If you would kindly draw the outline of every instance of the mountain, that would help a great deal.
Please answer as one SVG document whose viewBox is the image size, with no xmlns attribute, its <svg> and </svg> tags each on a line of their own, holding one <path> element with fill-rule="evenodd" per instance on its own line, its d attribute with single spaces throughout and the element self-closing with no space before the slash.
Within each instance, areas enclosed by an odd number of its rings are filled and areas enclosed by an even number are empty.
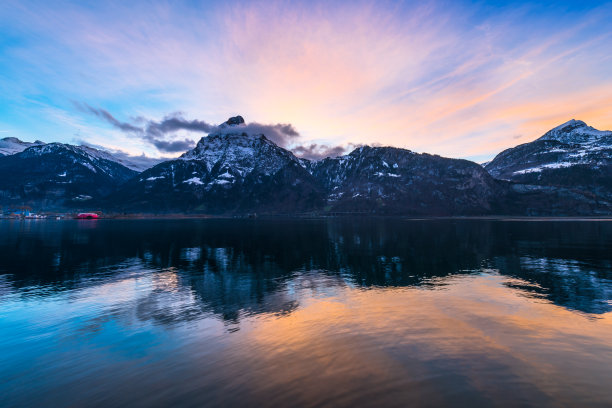
<svg viewBox="0 0 612 408">
<path fill-rule="evenodd" d="M 415 153 L 408 150 L 390 147 L 361 147 L 344 156 L 315 161 L 298 158 L 260 134 L 249 133 L 241 115 L 229 119 L 208 136 L 201 139 L 195 147 L 178 158 L 156 165 L 129 181 L 105 201 L 108 208 L 125 212 L 194 212 L 231 215 L 252 213 L 291 214 L 310 212 L 321 214 L 363 213 L 367 214 L 444 215 L 482 215 L 491 214 L 524 215 L 587 215 L 612 213 L 612 201 L 600 200 L 589 192 L 566 186 L 535 185 L 497 179 L 480 165 L 469 161 Z M 547 139 L 540 144 L 552 143 Z"/>
<path fill-rule="evenodd" d="M 10 207 L 26 205 L 42 210 L 87 209 L 103 209 L 108 212 L 143 213 L 198 213 L 223 215 L 266 214 L 366 214 L 434 216 L 457 215 L 525 215 L 548 216 L 612 214 L 612 132 L 597 130 L 580 121 L 573 120 L 551 130 L 535 141 L 506 150 L 482 166 L 470 161 L 417 153 L 401 148 L 363 146 L 343 156 L 315 161 L 299 158 L 246 125 L 241 115 L 227 120 L 180 157 L 149 167 L 151 161 L 145 157 L 138 158 L 85 146 L 40 142 L 28 143 L 12 138 L 1 139 L 0 147 L 6 155 L 0 156 L 0 204 Z"/>
<path fill-rule="evenodd" d="M 132 156 L 119 151 L 110 152 L 102 148 L 85 145 L 76 146 L 91 156 L 116 162 L 137 172 L 141 172 L 165 160 L 163 159 L 157 159 L 145 156 Z M 45 142 L 40 141 L 30 142 L 26 142 L 14 137 L 0 138 L 0 157 L 11 155 L 22 152 L 29 147 L 45 145 Z"/>
<path fill-rule="evenodd" d="M 51 143 L 31 146 L 18 153 L 0 157 L 0 203 L 10 206 L 26 205 L 37 208 L 52 209 L 87 206 L 90 201 L 106 196 L 112 192 L 120 185 L 136 175 L 136 172 L 112 160 L 106 158 L 95 149 L 58 143 Z"/>
<path fill-rule="evenodd" d="M 109 198 L 109 205 L 123 211 L 166 211 L 171 212 L 182 211 L 224 214 L 257 212 L 280 213 L 293 213 L 317 208 L 325 196 L 311 174 L 302 167 L 299 160 L 290 152 L 278 146 L 263 135 L 247 133 L 244 119 L 237 115 L 219 126 L 217 131 L 201 139 L 195 147 L 177 159 L 164 162 L 145 171 L 122 187 L 120 191 Z"/>
<path fill-rule="evenodd" d="M 7 137 L 0 140 L 0 156 L 12 155 L 23 151 L 24 150 L 29 147 L 34 146 L 44 145 L 45 143 L 38 140 L 32 143 L 30 142 L 24 142 L 17 138 L 13 137 Z"/>
<path fill-rule="evenodd" d="M 426 154 L 418 154 L 408 150 L 390 147 L 375 147 L 363 146 L 345 156 L 325 159 L 317 162 L 312 162 L 308 166 L 313 176 L 324 188 L 327 193 L 327 211 L 336 212 L 370 212 L 384 214 L 418 214 L 427 215 L 474 214 L 486 214 L 495 211 L 494 197 L 499 193 L 500 185 L 478 164 L 466 160 L 452 159 Z"/>
<path fill-rule="evenodd" d="M 219 126 L 219 130 L 201 139 L 194 149 L 187 152 L 177 159 L 162 163 L 142 173 L 122 187 L 120 191 L 109 198 L 109 203 L 119 211 L 164 212 L 199 212 L 217 214 L 272 213 L 296 213 L 310 211 L 321 213 L 356 213 L 444 215 L 457 214 L 488 214 L 495 211 L 495 198 L 502 187 L 480 165 L 464 160 L 450 159 L 388 147 L 362 147 L 345 156 L 315 161 L 300 159 L 267 139 L 265 135 L 247 133 L 243 117 L 235 116 Z"/>
<path fill-rule="evenodd" d="M 506 150 L 497 155 L 493 160 L 486 164 L 485 168 L 493 177 L 526 185 L 555 187 L 569 189 L 577 192 L 591 194 L 595 200 L 601 199 L 612 202 L 612 131 L 599 131 L 581 121 L 573 119 L 549 131 L 535 141 L 517 146 Z"/>
<path fill-rule="evenodd" d="M 243 118 L 237 115 L 220 125 L 217 131 L 201 139 L 193 150 L 187 152 L 177 159 L 165 162 L 145 171 L 122 187 L 119 192 L 108 198 L 117 210 L 129 212 L 136 211 L 198 212 L 218 214 L 263 213 L 296 213 L 308 211 L 323 213 L 337 213 L 356 212 L 362 213 L 444 215 L 457 214 L 486 214 L 494 211 L 495 195 L 501 187 L 480 165 L 464 160 L 450 159 L 388 147 L 362 147 L 345 156 L 315 161 L 297 158 L 289 151 L 278 146 L 261 134 L 247 134 Z"/>
</svg>

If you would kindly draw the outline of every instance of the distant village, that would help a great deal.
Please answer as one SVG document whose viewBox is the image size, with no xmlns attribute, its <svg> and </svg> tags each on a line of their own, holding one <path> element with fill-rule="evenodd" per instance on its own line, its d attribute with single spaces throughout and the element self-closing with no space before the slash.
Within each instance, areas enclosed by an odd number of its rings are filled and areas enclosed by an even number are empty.
<svg viewBox="0 0 612 408">
<path fill-rule="evenodd" d="M 62 213 L 44 212 L 36 212 L 27 206 L 20 206 L 15 208 L 0 209 L 0 219 L 55 219 L 59 220 L 64 219 L 97 219 L 102 218 L 102 212 L 98 211 L 94 212 Z"/>
</svg>

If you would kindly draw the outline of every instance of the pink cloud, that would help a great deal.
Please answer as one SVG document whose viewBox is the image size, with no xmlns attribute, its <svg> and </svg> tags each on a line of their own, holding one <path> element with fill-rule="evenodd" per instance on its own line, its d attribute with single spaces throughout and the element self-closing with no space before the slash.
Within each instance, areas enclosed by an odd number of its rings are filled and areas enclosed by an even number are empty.
<svg viewBox="0 0 612 408">
<path fill-rule="evenodd" d="M 455 157 L 490 156 L 502 148 L 535 138 L 548 129 L 575 116 L 598 128 L 612 129 L 612 115 L 609 110 L 612 81 L 609 48 L 611 33 L 604 24 L 612 14 L 607 6 L 563 24 L 552 24 L 551 19 L 530 16 L 526 7 L 477 20 L 478 24 L 471 23 L 475 11 L 455 6 L 428 4 L 400 10 L 396 3 L 342 3 L 331 7 L 326 3 L 247 2 L 222 4 L 195 10 L 184 5 L 159 3 L 148 7 L 100 6 L 95 10 L 74 6 L 60 8 L 42 5 L 36 8 L 17 7 L 44 40 L 31 49 L 19 51 L 18 57 L 30 62 L 37 70 L 60 72 L 51 77 L 59 92 L 74 94 L 77 87 L 89 102 L 116 101 L 127 115 L 162 117 L 170 111 L 181 110 L 191 117 L 218 123 L 237 112 L 250 121 L 293 124 L 308 142 L 321 145 L 374 144 L 392 145 Z M 143 101 L 128 105 L 126 99 Z"/>
</svg>

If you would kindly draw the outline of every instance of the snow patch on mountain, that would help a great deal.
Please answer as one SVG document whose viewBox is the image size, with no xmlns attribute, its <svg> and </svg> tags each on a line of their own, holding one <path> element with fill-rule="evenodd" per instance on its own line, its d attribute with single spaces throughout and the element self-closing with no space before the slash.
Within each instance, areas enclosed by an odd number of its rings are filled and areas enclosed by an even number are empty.
<svg viewBox="0 0 612 408">
<path fill-rule="evenodd" d="M 529 173 L 540 172 L 544 170 L 545 169 L 555 169 L 571 167 L 581 163 L 571 162 L 560 162 L 556 163 L 552 163 L 543 165 L 514 172 L 514 174 L 524 174 Z"/>
<path fill-rule="evenodd" d="M 230 184 L 231 182 L 231 181 L 223 179 L 218 179 L 213 181 L 209 184 L 216 184 L 221 185 Z"/>
<path fill-rule="evenodd" d="M 81 163 L 79 163 L 90 170 L 95 173 L 97 173 L 97 172 L 96 168 L 89 163 L 85 162 Z"/>
<path fill-rule="evenodd" d="M 374 173 L 375 176 L 385 177 L 401 177 L 400 175 L 391 173 L 375 172 L 377 173 Z"/>
<path fill-rule="evenodd" d="M 193 177 L 193 178 L 188 179 L 182 182 L 184 183 L 196 185 L 202 185 L 204 184 L 201 179 L 197 177 Z"/>
</svg>

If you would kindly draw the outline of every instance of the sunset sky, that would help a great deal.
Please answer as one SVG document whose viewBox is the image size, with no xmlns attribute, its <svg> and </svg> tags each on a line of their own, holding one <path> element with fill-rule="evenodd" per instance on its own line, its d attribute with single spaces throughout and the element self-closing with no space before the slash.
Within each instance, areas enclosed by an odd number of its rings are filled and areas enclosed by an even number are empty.
<svg viewBox="0 0 612 408">
<path fill-rule="evenodd" d="M 536 4 L 494 1 L 402 2 L 367 1 L 325 2 L 224 1 L 82 2 L 3 0 L 0 4 L 0 138 L 12 136 L 28 141 L 86 143 L 148 156 L 175 156 L 206 134 L 207 125 L 220 123 L 238 113 L 248 121 L 281 129 L 283 146 L 315 156 L 361 144 L 389 145 L 448 156 L 484 161 L 506 148 L 535 139 L 550 128 L 576 117 L 599 129 L 612 129 L 612 2 L 570 1 L 549 1 Z M 166 119 L 177 119 L 175 127 L 159 127 Z M 147 129 L 165 129 L 152 135 Z"/>
</svg>

